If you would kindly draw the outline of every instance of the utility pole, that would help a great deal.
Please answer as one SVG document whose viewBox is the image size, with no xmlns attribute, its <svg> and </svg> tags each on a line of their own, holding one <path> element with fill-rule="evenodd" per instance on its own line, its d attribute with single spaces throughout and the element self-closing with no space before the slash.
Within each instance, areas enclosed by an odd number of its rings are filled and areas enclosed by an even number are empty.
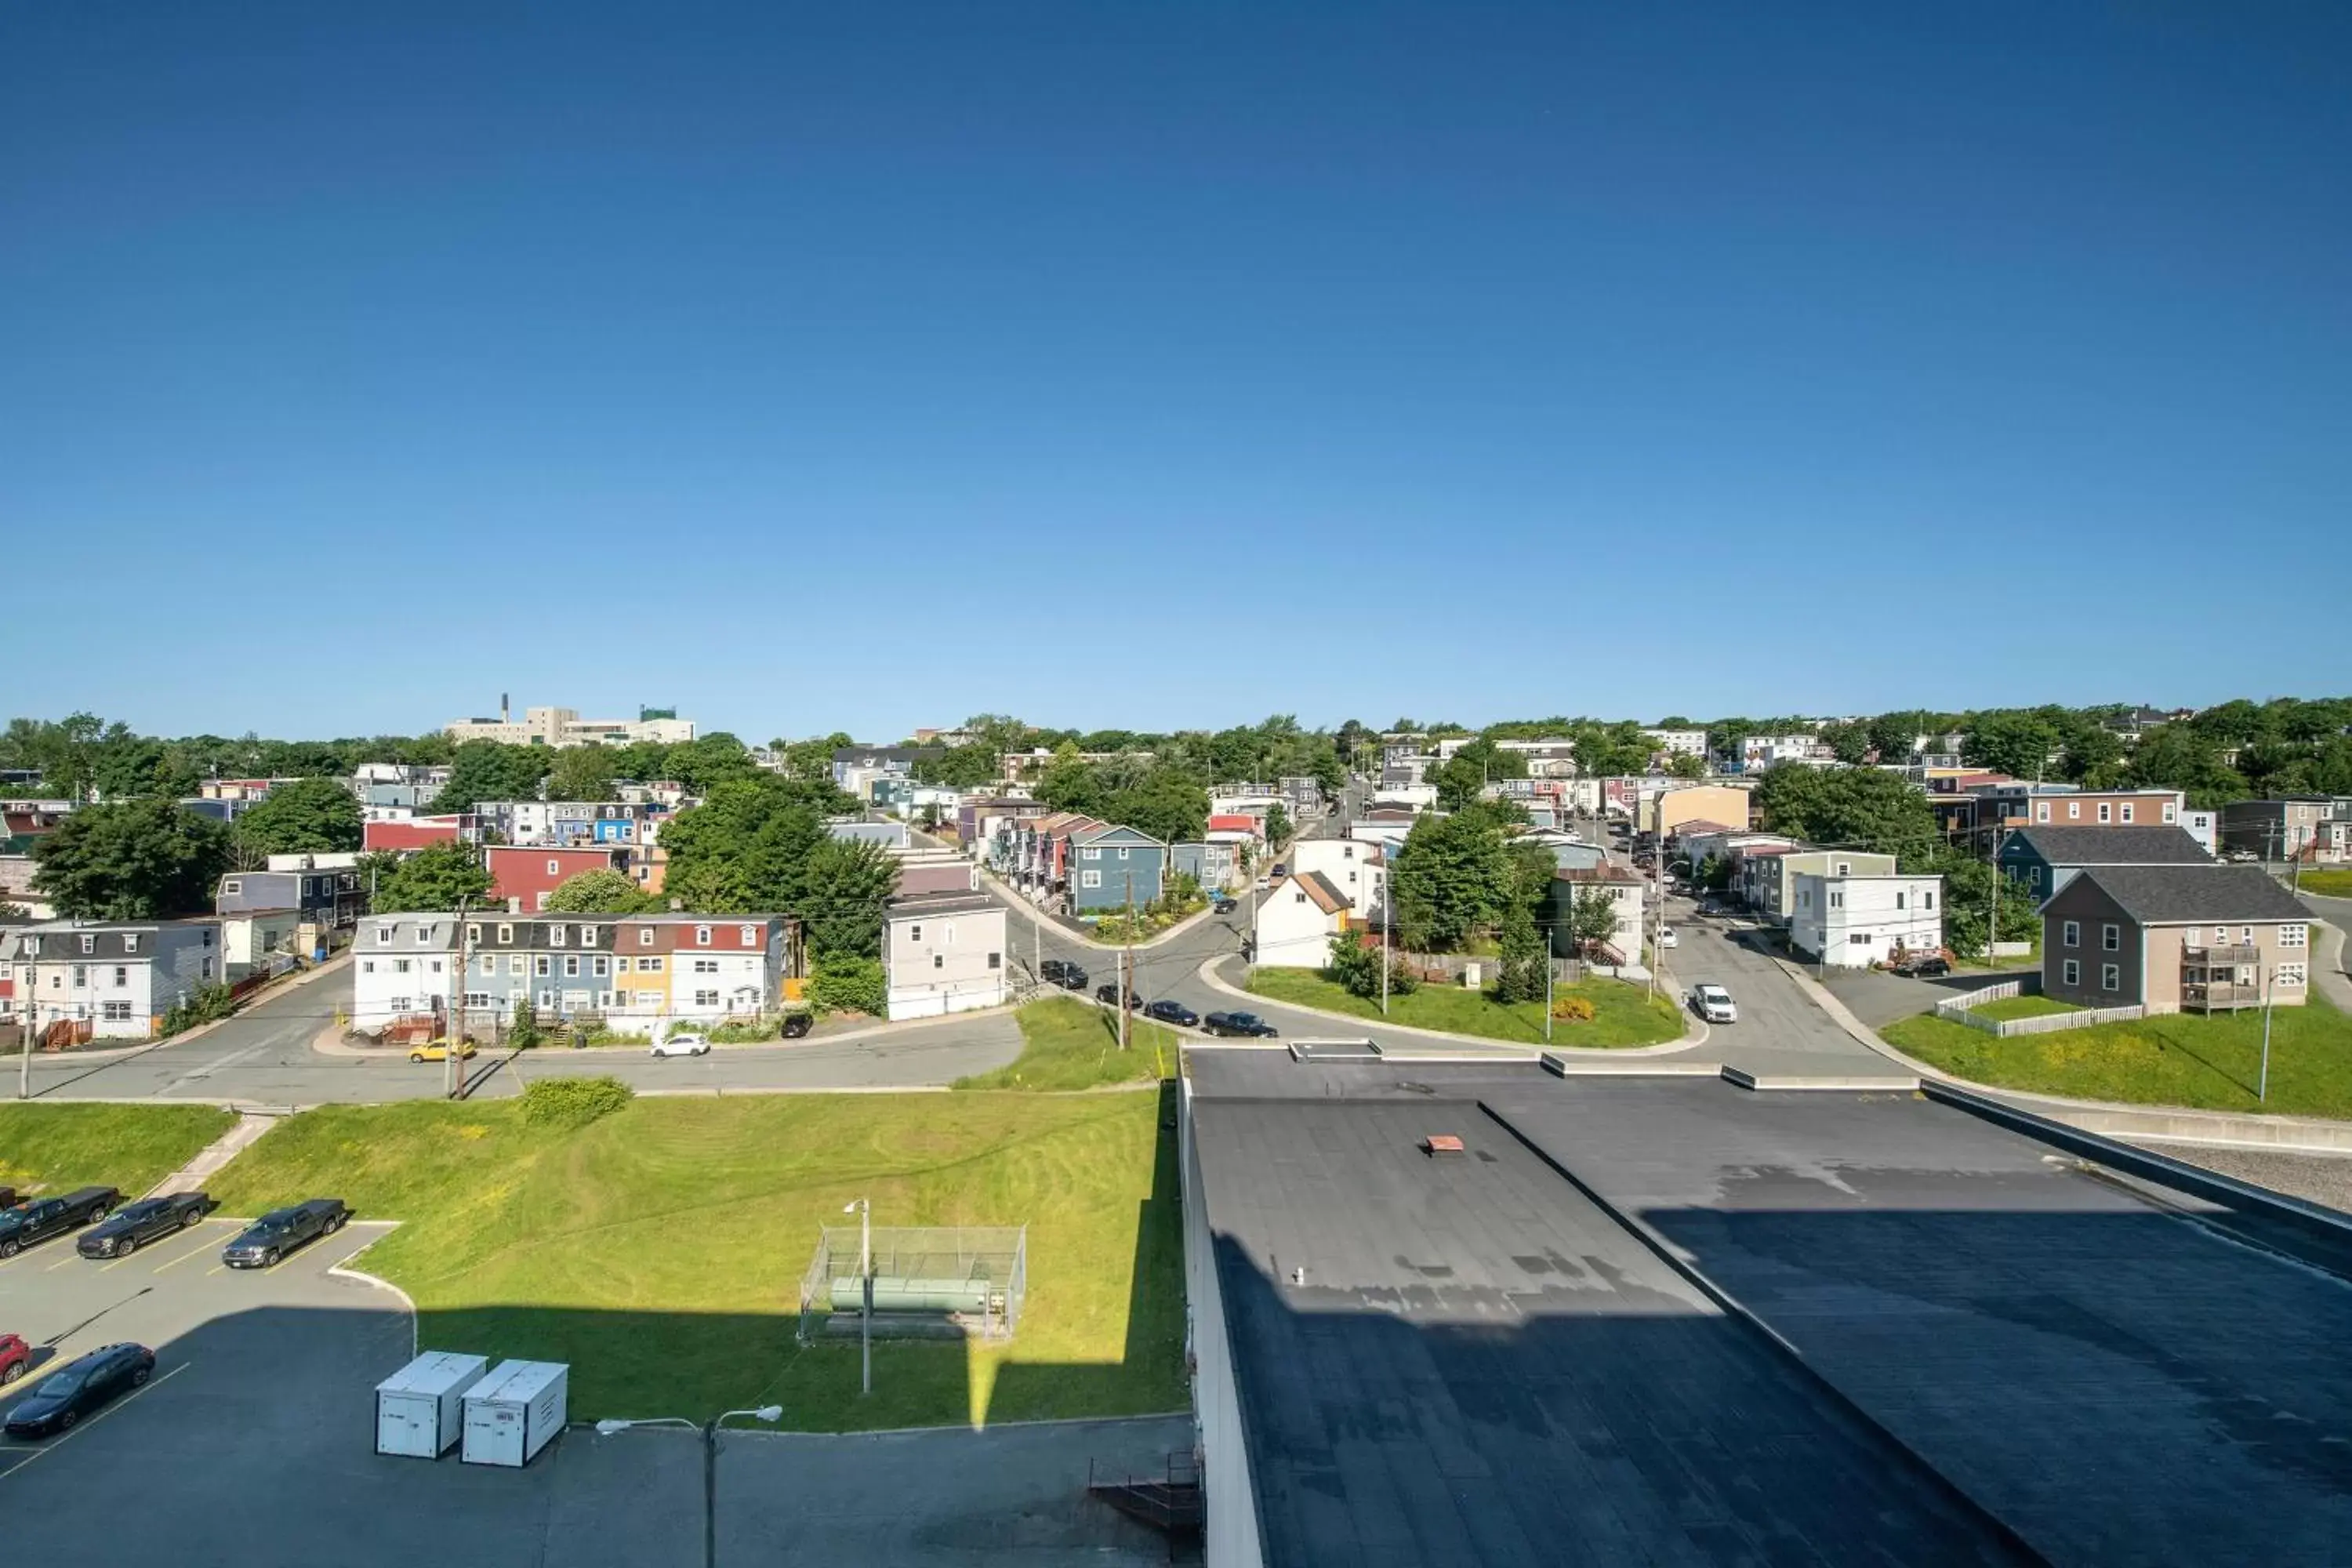
<svg viewBox="0 0 2352 1568">
<path fill-rule="evenodd" d="M 1133 928 L 1132 869 L 1125 873 L 1125 950 L 1121 957 L 1119 978 L 1118 1037 L 1119 1047 L 1123 1051 L 1130 1047 L 1129 1019 L 1132 997 Z"/>
<path fill-rule="evenodd" d="M 1552 931 L 1548 927 L 1545 932 L 1545 953 L 1547 968 L 1547 982 L 1545 1004 L 1544 1036 L 1547 1045 L 1552 1041 L 1554 990 L 1556 960 L 1552 951 Z M 1654 963 L 1657 959 L 1657 950 L 1654 948 L 1653 959 Z"/>
<path fill-rule="evenodd" d="M 452 1027 L 445 1056 L 445 1098 L 454 1100 L 458 1098 L 466 1022 L 465 992 L 469 961 L 466 924 L 467 899 L 461 898 L 457 915 L 455 971 L 451 978 Z"/>
<path fill-rule="evenodd" d="M 2263 977 L 2263 1029 L 2260 1071 L 2258 1079 L 2258 1101 L 2266 1101 L 2267 1077 L 2272 1037 L 2272 1004 L 2270 973 L 2265 972 Z M 2257 949 L 2258 963 L 2261 952 Z"/>
<path fill-rule="evenodd" d="M 1994 851 L 1991 863 L 1993 877 L 1987 945 L 1985 956 L 1989 963 L 1996 958 L 1995 947 L 1998 940 L 1998 916 L 2000 902 L 2000 888 L 2004 876 L 1998 858 L 2001 842 L 2001 828 L 1996 824 L 1993 837 Z"/>
</svg>

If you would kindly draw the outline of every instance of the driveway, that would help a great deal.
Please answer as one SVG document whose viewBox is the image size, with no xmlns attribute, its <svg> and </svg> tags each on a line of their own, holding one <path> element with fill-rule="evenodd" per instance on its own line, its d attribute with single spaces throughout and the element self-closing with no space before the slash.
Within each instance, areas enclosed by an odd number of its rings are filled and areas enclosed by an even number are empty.
<svg viewBox="0 0 2352 1568">
<path fill-rule="evenodd" d="M 1866 1026 L 1874 1030 L 1906 1017 L 1929 1011 L 1944 1000 L 2025 974 L 2038 973 L 2036 970 L 1969 971 L 1930 979 L 1906 977 L 1879 970 L 1830 968 L 1822 983 Z"/>
</svg>

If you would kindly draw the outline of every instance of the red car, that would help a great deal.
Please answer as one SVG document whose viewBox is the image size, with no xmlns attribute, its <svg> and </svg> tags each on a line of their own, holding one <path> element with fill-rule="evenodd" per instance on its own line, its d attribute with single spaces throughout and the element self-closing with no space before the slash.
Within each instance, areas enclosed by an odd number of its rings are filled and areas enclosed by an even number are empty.
<svg viewBox="0 0 2352 1568">
<path fill-rule="evenodd" d="M 26 1373 L 31 1363 L 31 1352 L 22 1338 L 15 1334 L 0 1333 L 0 1387 L 12 1384 Z"/>
</svg>

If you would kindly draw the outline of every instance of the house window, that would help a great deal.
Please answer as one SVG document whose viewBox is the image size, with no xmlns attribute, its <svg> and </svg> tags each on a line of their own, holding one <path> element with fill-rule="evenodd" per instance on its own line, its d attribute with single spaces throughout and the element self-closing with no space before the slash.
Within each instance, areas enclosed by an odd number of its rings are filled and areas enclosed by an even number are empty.
<svg viewBox="0 0 2352 1568">
<path fill-rule="evenodd" d="M 2119 813 L 2119 821 L 2126 824 L 2131 824 L 2134 820 L 2134 806 L 2130 802 L 2120 805 Z"/>
<path fill-rule="evenodd" d="M 543 1009 L 553 1007 L 555 993 L 549 989 L 541 989 L 537 994 L 537 1006 Z"/>
<path fill-rule="evenodd" d="M 442 960 L 436 958 L 428 962 L 430 972 L 436 974 L 442 973 L 443 967 Z"/>
<path fill-rule="evenodd" d="M 639 943 L 641 947 L 649 947 L 654 944 L 655 931 L 651 926 L 639 928 Z"/>
<path fill-rule="evenodd" d="M 1931 890 L 1923 890 L 1921 894 L 1921 907 L 1923 910 L 1932 911 L 1935 907 L 1935 893 Z"/>
<path fill-rule="evenodd" d="M 934 953 L 934 966 L 935 970 L 942 969 L 944 963 L 944 954 Z"/>
<path fill-rule="evenodd" d="M 380 945 L 388 945 L 394 941 L 394 928 L 388 924 L 378 928 L 376 933 L 377 940 Z"/>
<path fill-rule="evenodd" d="M 2046 823 L 2051 820 L 2050 807 L 2047 802 L 2036 804 L 2036 821 Z"/>
<path fill-rule="evenodd" d="M 75 965 L 72 972 L 72 984 L 74 988 L 80 989 L 86 987 L 88 966 Z"/>
<path fill-rule="evenodd" d="M 1099 847 L 1083 847 L 1080 852 L 1080 859 L 1090 861 L 1099 860 L 1101 857 L 1101 851 Z"/>
<path fill-rule="evenodd" d="M 488 1009 L 492 1005 L 491 995 L 487 992 L 467 992 L 464 996 L 464 1005 L 470 1009 Z"/>
<path fill-rule="evenodd" d="M 2110 823 L 2112 816 L 2112 808 L 2109 803 L 2100 802 L 2097 805 L 2097 819 L 2102 825 Z"/>
<path fill-rule="evenodd" d="M 411 1010 L 412 998 L 404 995 L 392 997 L 389 1004 L 391 1010 L 396 1013 L 405 1013 Z"/>
<path fill-rule="evenodd" d="M 639 970 L 644 973 L 662 973 L 665 961 L 659 957 L 647 957 L 639 959 Z"/>
<path fill-rule="evenodd" d="M 697 959 L 694 963 L 694 973 L 698 974 L 715 974 L 719 973 L 719 965 L 716 959 Z"/>
<path fill-rule="evenodd" d="M 481 940 L 481 928 L 480 924 L 469 922 L 466 928 L 467 942 L 470 944 L 478 944 Z"/>
<path fill-rule="evenodd" d="M 2078 986 L 2080 978 L 2080 965 L 2078 960 L 2067 959 L 2063 962 L 2062 968 L 2063 984 L 2069 987 Z"/>
<path fill-rule="evenodd" d="M 2168 803 L 2162 807 L 2162 820 L 2168 824 L 2174 824 L 2177 819 L 2177 808 L 2175 805 Z"/>
<path fill-rule="evenodd" d="M 758 927 L 747 924 L 739 928 L 739 941 L 743 947 L 750 948 L 758 946 Z"/>
<path fill-rule="evenodd" d="M 1850 944 L 1860 945 L 1868 945 L 1873 940 L 1872 934 L 1866 932 L 1857 931 L 1850 934 L 1849 940 Z"/>
<path fill-rule="evenodd" d="M 695 945 L 707 947 L 711 944 L 711 935 L 712 928 L 707 925 L 698 925 L 695 930 Z"/>
<path fill-rule="evenodd" d="M 695 1005 L 706 1007 L 716 1007 L 719 1001 L 719 993 L 716 990 L 698 990 L 695 994 Z"/>
<path fill-rule="evenodd" d="M 522 976 L 526 972 L 526 958 L 520 954 L 510 955 L 509 963 L 509 973 L 514 976 Z"/>
<path fill-rule="evenodd" d="M 362 961 L 362 972 L 365 973 L 374 973 L 375 966 L 374 960 Z"/>
<path fill-rule="evenodd" d="M 561 948 L 565 945 L 565 927 L 559 924 L 543 928 L 548 943 L 551 947 Z"/>
<path fill-rule="evenodd" d="M 123 938 L 124 950 L 126 953 L 136 953 L 139 950 L 140 937 L 135 933 L 126 933 Z M 207 946 L 209 943 L 209 933 L 205 939 Z"/>
<path fill-rule="evenodd" d="M 1836 874 L 1840 876 L 1851 875 L 1852 867 L 1850 862 L 1838 862 L 1835 868 Z"/>
<path fill-rule="evenodd" d="M 242 889 L 241 879 L 229 879 L 224 881 L 222 889 L 225 894 L 240 894 Z"/>
<path fill-rule="evenodd" d="M 599 954 L 592 960 L 592 973 L 596 976 L 605 976 L 608 973 L 609 960 Z"/>
<path fill-rule="evenodd" d="M 479 961 L 479 973 L 485 976 L 494 976 L 498 971 L 498 962 L 496 956 L 491 954 L 482 954 Z"/>
<path fill-rule="evenodd" d="M 2068 947 L 2075 947 L 2079 945 L 2080 936 L 2080 926 L 2078 921 L 2067 921 L 2062 924 L 2062 945 Z"/>
<path fill-rule="evenodd" d="M 992 952 L 988 954 L 987 967 L 992 971 L 1002 969 L 1002 952 Z"/>
<path fill-rule="evenodd" d="M 116 966 L 113 974 L 113 985 L 117 988 L 126 988 L 128 982 L 128 966 Z"/>
<path fill-rule="evenodd" d="M 413 961 L 408 959 L 396 959 L 393 961 L 393 972 L 399 974 L 406 974 L 412 972 Z"/>
<path fill-rule="evenodd" d="M 1089 889 L 1099 888 L 1101 884 L 1101 873 L 1097 870 L 1085 870 L 1080 873 L 1080 887 Z"/>
<path fill-rule="evenodd" d="M 200 972 L 200 978 L 208 981 L 213 978 L 214 969 L 214 960 L 208 956 L 201 960 Z"/>
<path fill-rule="evenodd" d="M 2305 946 L 2307 942 L 2307 926 L 2301 924 L 2283 924 L 2278 929 L 2278 945 L 2282 948 L 2300 948 Z"/>
<path fill-rule="evenodd" d="M 2241 942 L 2244 945 L 2252 945 L 2255 941 L 2255 934 L 2254 928 L 2251 925 L 2242 927 Z"/>
<path fill-rule="evenodd" d="M 79 952 L 87 956 L 94 952 L 95 937 L 89 934 L 82 934 L 79 938 Z"/>
<path fill-rule="evenodd" d="M 1832 891 L 1829 895 L 1829 907 L 1835 909 L 1843 908 L 1843 891 Z"/>
<path fill-rule="evenodd" d="M 908 931 L 908 940 L 912 942 L 920 942 L 922 939 L 922 926 L 919 923 L 911 924 Z"/>
<path fill-rule="evenodd" d="M 2273 973 L 2275 985 L 2284 988 L 2297 988 L 2306 985 L 2307 968 L 2305 963 L 2297 962 L 2279 963 Z"/>
<path fill-rule="evenodd" d="M 102 1002 L 101 1016 L 105 1021 L 126 1022 L 131 1019 L 131 1004 L 128 1000 Z"/>
<path fill-rule="evenodd" d="M 560 875 L 560 861 L 551 858 L 546 864 L 547 874 L 551 876 Z"/>
<path fill-rule="evenodd" d="M 535 955 L 533 973 L 536 977 L 549 977 L 551 973 L 551 959 L 546 954 Z"/>
<path fill-rule="evenodd" d="M 2106 963 L 2101 966 L 2101 990 L 2108 992 L 2116 992 L 2120 990 L 2120 973 L 2119 964 Z"/>
<path fill-rule="evenodd" d="M 1904 910 L 1906 906 L 1906 895 L 1899 890 L 1895 893 L 1895 908 L 1898 910 Z"/>
<path fill-rule="evenodd" d="M 2116 922 L 2102 922 L 2102 947 L 2104 951 L 2120 952 L 2120 928 Z"/>
<path fill-rule="evenodd" d="M 580 973 L 580 958 L 576 955 L 567 954 L 565 958 L 564 974 L 568 977 L 577 977 Z"/>
</svg>

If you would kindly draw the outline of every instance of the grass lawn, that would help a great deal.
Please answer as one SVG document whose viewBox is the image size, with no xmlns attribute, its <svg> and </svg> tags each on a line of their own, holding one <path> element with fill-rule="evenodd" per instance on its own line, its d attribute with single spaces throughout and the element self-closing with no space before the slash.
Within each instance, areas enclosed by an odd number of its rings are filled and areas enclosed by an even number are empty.
<svg viewBox="0 0 2352 1568">
<path fill-rule="evenodd" d="M 2352 1118 L 2352 1020 L 2315 995 L 2305 1006 L 2274 1008 L 2268 1101 L 2256 1100 L 2263 1027 L 2261 1010 L 2210 1016 L 2182 1014 L 2005 1039 L 1928 1014 L 1902 1020 L 1880 1031 L 1889 1044 L 1956 1077 L 2000 1087 L 2105 1100 L 2215 1110 Z"/>
<path fill-rule="evenodd" d="M 2075 1005 L 2038 994 L 2022 994 L 2013 997 L 1997 999 L 1980 1004 L 1969 1010 L 1985 1018 L 1999 1021 L 2025 1018 L 2083 1010 Z"/>
<path fill-rule="evenodd" d="M 642 1099 L 577 1131 L 525 1123 L 518 1100 L 327 1108 L 289 1118 L 235 1160 L 210 1188 L 234 1215 L 310 1195 L 341 1195 L 362 1217 L 404 1221 L 358 1265 L 399 1285 L 416 1301 L 424 1346 L 571 1363 L 572 1417 L 709 1416 L 724 1408 L 782 1403 L 789 1428 L 827 1430 L 1157 1412 L 1184 1407 L 1183 1300 L 1173 1132 L 1161 1130 L 1162 1093 L 1065 1096 L 973 1093 Z M 1010 1343 L 877 1342 L 874 1394 L 860 1398 L 856 1339 L 795 1342 L 798 1289 L 824 1224 L 855 1226 L 843 1205 L 868 1195 L 877 1225 L 1029 1224 L 1028 1290 L 1020 1331 Z"/>
<path fill-rule="evenodd" d="M 1006 1068 L 958 1080 L 957 1089 L 1074 1090 L 1127 1083 L 1146 1083 L 1173 1077 L 1178 1058 L 1177 1037 L 1169 1028 L 1137 1018 L 1130 1030 L 1130 1047 L 1123 1053 L 1118 1047 L 1115 1016 L 1108 1010 L 1067 995 L 1045 998 L 1021 1007 L 1016 1016 L 1024 1038 L 1023 1055 Z"/>
<path fill-rule="evenodd" d="M 26 1191 L 63 1191 L 91 1184 L 112 1185 L 129 1195 L 142 1194 L 225 1133 L 236 1121 L 235 1112 L 216 1107 L 89 1104 L 0 1106 L 0 1184 Z"/>
<path fill-rule="evenodd" d="M 2326 897 L 2352 898 L 2352 868 L 2305 868 L 2298 878 L 2301 891 Z"/>
<path fill-rule="evenodd" d="M 1650 997 L 1645 987 L 1607 977 L 1591 977 L 1572 986 L 1559 987 L 1558 996 L 1580 995 L 1594 1005 L 1595 1016 L 1589 1023 L 1554 1022 L 1552 1046 L 1620 1048 L 1679 1039 L 1684 1028 L 1681 1014 L 1671 996 Z M 1538 1046 L 1544 1044 L 1544 1008 L 1540 1002 L 1505 1005 L 1490 1000 L 1483 991 L 1426 984 L 1408 995 L 1391 995 L 1388 1023 Z M 1378 999 L 1359 998 L 1313 968 L 1263 967 L 1252 970 L 1247 989 L 1269 1000 L 1323 1008 L 1380 1021 Z"/>
</svg>

